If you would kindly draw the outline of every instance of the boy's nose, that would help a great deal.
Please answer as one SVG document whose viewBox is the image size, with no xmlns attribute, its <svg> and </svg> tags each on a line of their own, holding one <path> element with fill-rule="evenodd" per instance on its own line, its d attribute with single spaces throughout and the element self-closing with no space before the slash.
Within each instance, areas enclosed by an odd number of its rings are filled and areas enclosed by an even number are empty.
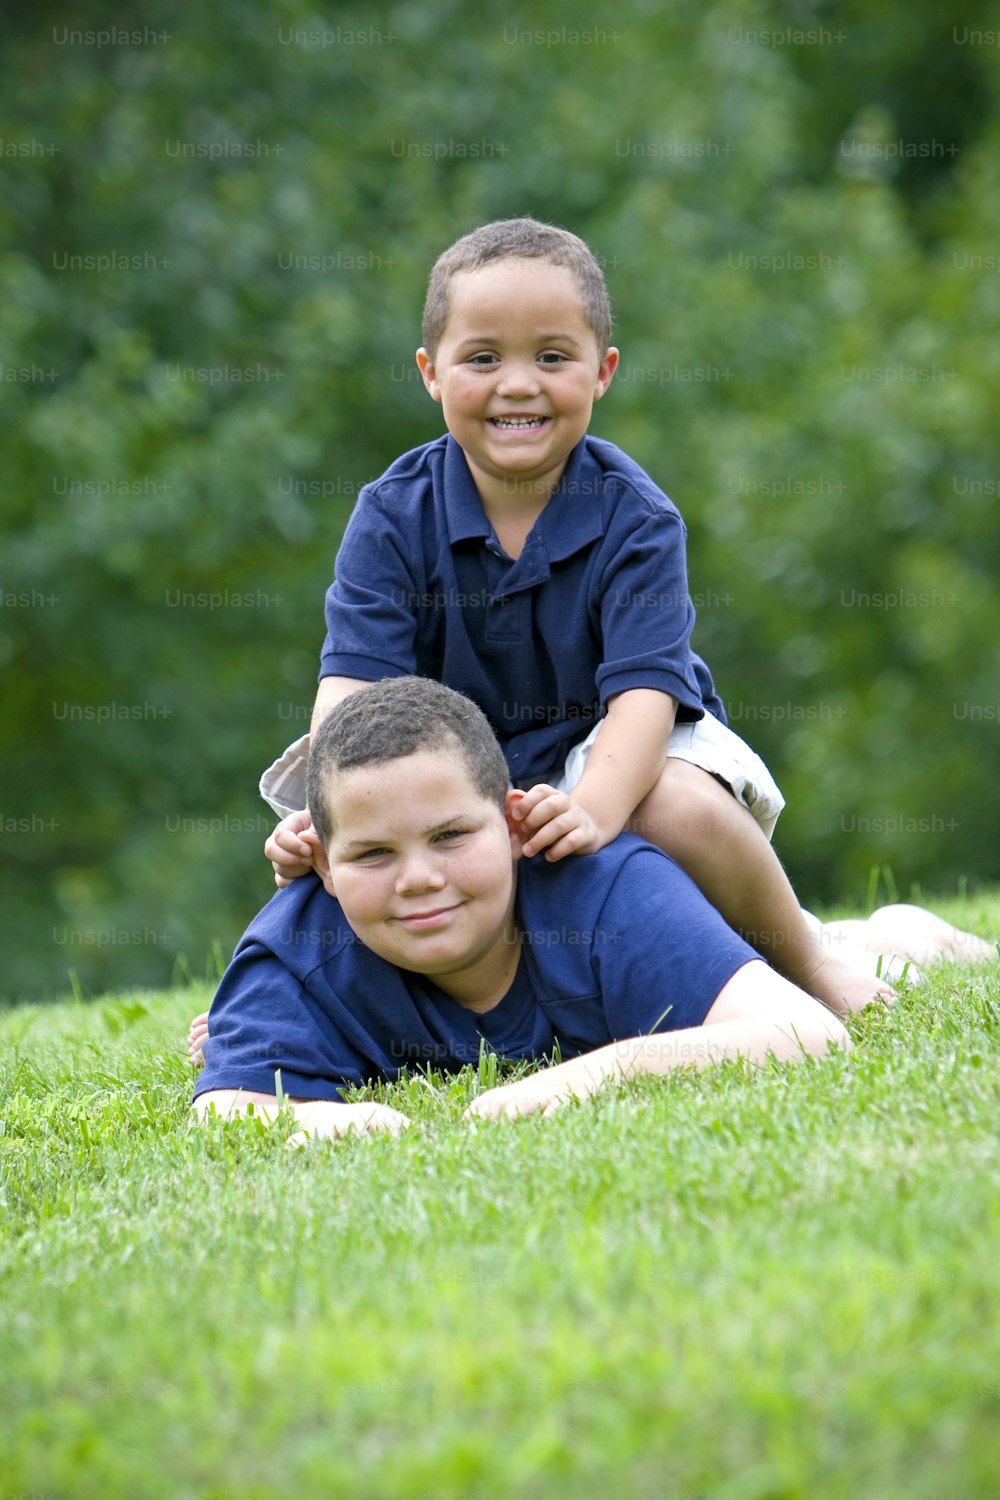
<svg viewBox="0 0 1000 1500">
<path fill-rule="evenodd" d="M 512 361 L 504 364 L 496 388 L 498 394 L 510 397 L 522 397 L 536 395 L 540 387 L 536 367 L 532 361 Z"/>
<path fill-rule="evenodd" d="M 404 860 L 399 872 L 396 885 L 398 894 L 408 894 L 421 891 L 440 889 L 444 883 L 444 876 L 436 867 L 434 861 L 419 853 Z"/>
</svg>

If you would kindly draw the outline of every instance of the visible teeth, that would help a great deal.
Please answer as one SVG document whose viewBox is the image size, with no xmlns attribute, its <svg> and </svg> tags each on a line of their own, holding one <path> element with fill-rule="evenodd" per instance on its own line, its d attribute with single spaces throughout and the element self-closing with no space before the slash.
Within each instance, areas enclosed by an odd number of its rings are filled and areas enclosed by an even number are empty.
<svg viewBox="0 0 1000 1500">
<path fill-rule="evenodd" d="M 515 419 L 497 418 L 491 419 L 495 425 L 503 427 L 528 427 L 538 425 L 543 419 L 540 417 L 533 417 L 529 418 Z"/>
</svg>

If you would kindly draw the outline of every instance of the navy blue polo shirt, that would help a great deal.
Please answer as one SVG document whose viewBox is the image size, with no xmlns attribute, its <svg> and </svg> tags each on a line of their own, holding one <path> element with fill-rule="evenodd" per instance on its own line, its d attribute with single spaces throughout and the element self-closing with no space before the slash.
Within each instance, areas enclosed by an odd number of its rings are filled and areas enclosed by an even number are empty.
<svg viewBox="0 0 1000 1500">
<path fill-rule="evenodd" d="M 706 710 L 726 722 L 708 667 L 689 648 L 695 613 L 688 591 L 684 522 L 675 506 L 627 455 L 610 443 L 586 436 L 573 450 L 557 489 L 539 516 L 518 559 L 507 556 L 487 518 L 463 451 L 449 434 L 404 455 L 361 493 L 346 529 L 326 603 L 327 633 L 319 672 L 371 681 L 412 674 L 434 678 L 470 697 L 485 712 L 502 746 L 514 785 L 528 786 L 557 777 L 572 746 L 588 735 L 614 693 L 637 688 L 657 689 L 678 699 L 678 723 L 701 718 Z"/>
<path fill-rule="evenodd" d="M 275 1094 L 277 1071 L 286 1095 L 338 1100 L 341 1085 L 395 1079 L 404 1066 L 454 1071 L 478 1060 L 482 1041 L 502 1058 L 550 1058 L 556 1045 L 565 1060 L 618 1039 L 700 1025 L 727 979 L 758 954 L 731 930 L 683 871 L 658 849 L 626 833 L 596 854 L 550 864 L 539 858 L 519 861 L 516 908 L 524 943 L 520 963 L 511 988 L 495 1008 L 481 1015 L 464 1008 L 423 977 L 395 967 L 361 945 L 316 876 L 304 877 L 278 892 L 249 926 L 212 1002 L 203 1070 L 194 1093 L 233 1087 Z"/>
</svg>

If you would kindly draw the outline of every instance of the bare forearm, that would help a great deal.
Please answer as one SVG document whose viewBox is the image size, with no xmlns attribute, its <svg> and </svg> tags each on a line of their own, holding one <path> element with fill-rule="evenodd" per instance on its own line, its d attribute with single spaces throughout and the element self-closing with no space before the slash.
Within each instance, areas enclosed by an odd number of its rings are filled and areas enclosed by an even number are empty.
<svg viewBox="0 0 1000 1500">
<path fill-rule="evenodd" d="M 799 1035 L 794 1027 L 752 1019 L 746 1019 L 635 1038 L 612 1044 L 615 1060 L 613 1075 L 626 1079 L 641 1074 L 662 1074 L 678 1068 L 694 1067 L 699 1068 L 741 1057 L 753 1063 L 761 1063 L 770 1057 L 780 1062 L 800 1060 L 804 1055 L 822 1052 L 829 1041 L 841 1042 L 841 1035 L 831 1027 L 825 1035 L 813 1034 Z"/>
<path fill-rule="evenodd" d="M 310 735 L 314 734 L 319 726 L 331 711 L 351 693 L 369 684 L 364 680 L 335 676 L 328 676 L 320 680 L 312 712 L 310 726 Z"/>
<path fill-rule="evenodd" d="M 572 794 L 575 801 L 585 808 L 600 830 L 603 842 L 608 842 L 619 834 L 636 808 L 657 782 L 666 762 L 668 741 L 674 725 L 677 703 L 670 695 L 650 689 L 636 689 L 616 695 L 611 699 L 582 776 Z"/>
<path fill-rule="evenodd" d="M 543 1077 L 556 1089 L 585 1081 L 594 1087 L 615 1079 L 625 1080 L 641 1074 L 662 1074 L 678 1068 L 703 1067 L 740 1057 L 759 1064 L 770 1056 L 781 1062 L 799 1059 L 807 1052 L 818 1050 L 816 1036 L 798 1037 L 793 1027 L 756 1019 L 744 1019 L 618 1040 L 564 1063 L 540 1070 L 537 1077 Z"/>
<path fill-rule="evenodd" d="M 852 1042 L 840 1022 L 816 1002 L 787 983 L 758 960 L 746 964 L 727 982 L 702 1026 L 618 1040 L 579 1057 L 479 1095 L 466 1113 L 489 1118 L 514 1117 L 536 1110 L 547 1112 L 571 1098 L 588 1098 L 610 1080 L 628 1080 L 640 1074 L 663 1074 L 676 1068 L 699 1068 L 738 1057 L 759 1064 L 770 1056 L 779 1061 L 794 1061 L 806 1055 L 823 1056 L 831 1043 L 848 1050 Z"/>
</svg>

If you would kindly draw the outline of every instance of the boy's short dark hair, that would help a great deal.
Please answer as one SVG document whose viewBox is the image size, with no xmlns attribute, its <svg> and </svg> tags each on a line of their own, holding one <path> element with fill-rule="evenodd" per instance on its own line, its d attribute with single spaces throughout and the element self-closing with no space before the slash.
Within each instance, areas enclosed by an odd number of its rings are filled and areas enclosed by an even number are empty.
<svg viewBox="0 0 1000 1500">
<path fill-rule="evenodd" d="M 509 783 L 508 767 L 495 735 L 480 708 L 463 695 L 431 679 L 416 676 L 385 679 L 356 690 L 333 709 L 312 737 L 307 770 L 307 801 L 314 827 L 325 849 L 333 833 L 326 792 L 339 772 L 401 759 L 419 750 L 455 751 L 460 755 L 478 792 L 503 810 Z"/>
<path fill-rule="evenodd" d="M 514 258 L 542 259 L 570 270 L 576 279 L 581 292 L 585 321 L 594 333 L 602 359 L 610 345 L 612 326 L 611 306 L 603 273 L 595 257 L 583 240 L 568 230 L 525 217 L 490 222 L 462 237 L 440 255 L 431 272 L 425 302 L 422 326 L 422 344 L 433 360 L 447 322 L 451 281 L 458 274 L 477 270 L 493 262 Z"/>
</svg>

